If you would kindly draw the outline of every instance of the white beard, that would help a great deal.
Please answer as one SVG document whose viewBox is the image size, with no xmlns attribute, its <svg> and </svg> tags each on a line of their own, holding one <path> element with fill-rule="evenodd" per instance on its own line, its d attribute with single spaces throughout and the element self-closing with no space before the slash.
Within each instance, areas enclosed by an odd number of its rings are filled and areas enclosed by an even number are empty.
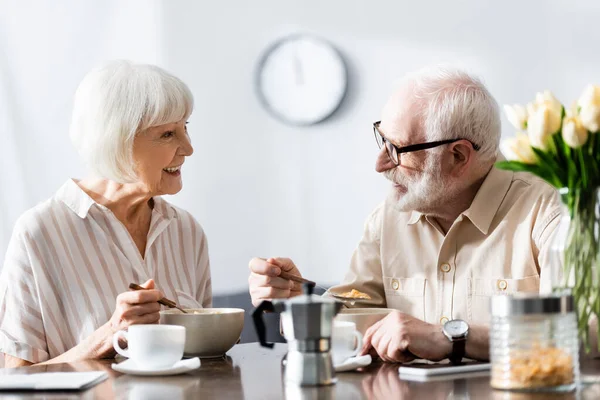
<svg viewBox="0 0 600 400">
<path fill-rule="evenodd" d="M 389 180 L 404 187 L 405 191 L 399 188 L 393 187 L 391 194 L 396 203 L 396 207 L 401 211 L 418 211 L 424 213 L 431 212 L 440 206 L 449 196 L 449 183 L 443 177 L 439 168 L 432 166 L 428 166 L 427 170 L 423 171 L 418 177 L 410 177 L 403 174 L 396 169 L 390 170 L 384 172 L 385 177 Z"/>
</svg>

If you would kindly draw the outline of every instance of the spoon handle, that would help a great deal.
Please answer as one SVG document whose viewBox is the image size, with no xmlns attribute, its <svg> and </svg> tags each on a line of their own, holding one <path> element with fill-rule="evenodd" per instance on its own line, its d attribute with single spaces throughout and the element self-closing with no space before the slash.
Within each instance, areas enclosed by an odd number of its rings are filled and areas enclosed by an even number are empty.
<svg viewBox="0 0 600 400">
<path fill-rule="evenodd" d="M 160 299 L 159 298 L 158 303 L 159 303 L 166 306 L 171 308 L 175 308 L 183 312 L 183 313 L 187 313 L 186 311 L 177 305 L 177 303 L 171 300 L 164 297 Z M 129 288 L 133 290 L 147 290 L 147 289 L 139 285 L 134 283 L 129 283 Z"/>
</svg>

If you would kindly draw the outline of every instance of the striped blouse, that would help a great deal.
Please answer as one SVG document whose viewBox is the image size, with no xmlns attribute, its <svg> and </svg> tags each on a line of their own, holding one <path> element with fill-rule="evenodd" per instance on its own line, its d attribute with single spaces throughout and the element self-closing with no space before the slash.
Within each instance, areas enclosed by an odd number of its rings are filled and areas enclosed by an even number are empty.
<svg viewBox="0 0 600 400">
<path fill-rule="evenodd" d="M 68 180 L 52 198 L 28 211 L 17 222 L 7 252 L 0 278 L 0 352 L 35 363 L 54 358 L 72 348 L 108 321 L 114 312 L 117 294 L 127 291 L 129 282 L 143 283 L 152 277 L 165 296 L 189 308 L 210 307 L 212 302 L 211 283 L 207 241 L 201 226 L 189 213 L 170 204 L 160 197 L 154 197 L 154 205 L 144 258 L 140 253 L 128 231 L 109 209 L 95 202 L 72 180 Z"/>
</svg>

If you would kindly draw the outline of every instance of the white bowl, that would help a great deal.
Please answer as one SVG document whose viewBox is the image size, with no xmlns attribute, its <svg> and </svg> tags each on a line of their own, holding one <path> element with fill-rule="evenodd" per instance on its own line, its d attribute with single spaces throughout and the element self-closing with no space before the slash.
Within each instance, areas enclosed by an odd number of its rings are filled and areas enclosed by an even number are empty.
<svg viewBox="0 0 600 400">
<path fill-rule="evenodd" d="M 244 323 L 244 310 L 236 308 L 208 308 L 204 309 L 184 309 L 189 313 L 185 314 L 178 310 L 166 310 L 160 312 L 161 316 L 160 320 L 160 324 L 179 325 L 186 327 L 186 338 L 184 352 L 185 356 L 197 356 L 203 358 L 213 358 L 222 356 L 235 345 L 240 338 Z"/>
<path fill-rule="evenodd" d="M 340 321 L 347 321 L 354 322 L 358 331 L 364 335 L 369 327 L 385 317 L 395 309 L 383 308 L 344 308 L 336 315 L 335 320 Z"/>
</svg>

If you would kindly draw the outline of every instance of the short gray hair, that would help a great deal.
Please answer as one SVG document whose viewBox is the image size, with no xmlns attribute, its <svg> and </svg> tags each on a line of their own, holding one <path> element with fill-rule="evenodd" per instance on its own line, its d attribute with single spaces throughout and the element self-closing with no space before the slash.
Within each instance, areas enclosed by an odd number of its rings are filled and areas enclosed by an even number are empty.
<svg viewBox="0 0 600 400">
<path fill-rule="evenodd" d="M 458 138 L 464 138 L 479 146 L 478 156 L 482 162 L 493 161 L 497 156 L 501 134 L 501 124 L 498 104 L 482 82 L 476 77 L 462 70 L 446 67 L 436 66 L 423 69 L 409 75 L 405 79 L 413 85 L 413 94 L 416 100 L 422 103 L 420 109 L 420 117 L 426 140 L 431 141 Z"/>
<path fill-rule="evenodd" d="M 154 65 L 138 64 L 123 60 L 110 62 L 89 72 L 81 82 L 75 94 L 70 133 L 71 140 L 93 174 L 122 183 L 131 183 L 137 180 L 133 156 L 133 144 L 135 135 L 151 127 L 180 121 L 188 118 L 193 109 L 193 96 L 186 84 L 166 71 Z"/>
</svg>

